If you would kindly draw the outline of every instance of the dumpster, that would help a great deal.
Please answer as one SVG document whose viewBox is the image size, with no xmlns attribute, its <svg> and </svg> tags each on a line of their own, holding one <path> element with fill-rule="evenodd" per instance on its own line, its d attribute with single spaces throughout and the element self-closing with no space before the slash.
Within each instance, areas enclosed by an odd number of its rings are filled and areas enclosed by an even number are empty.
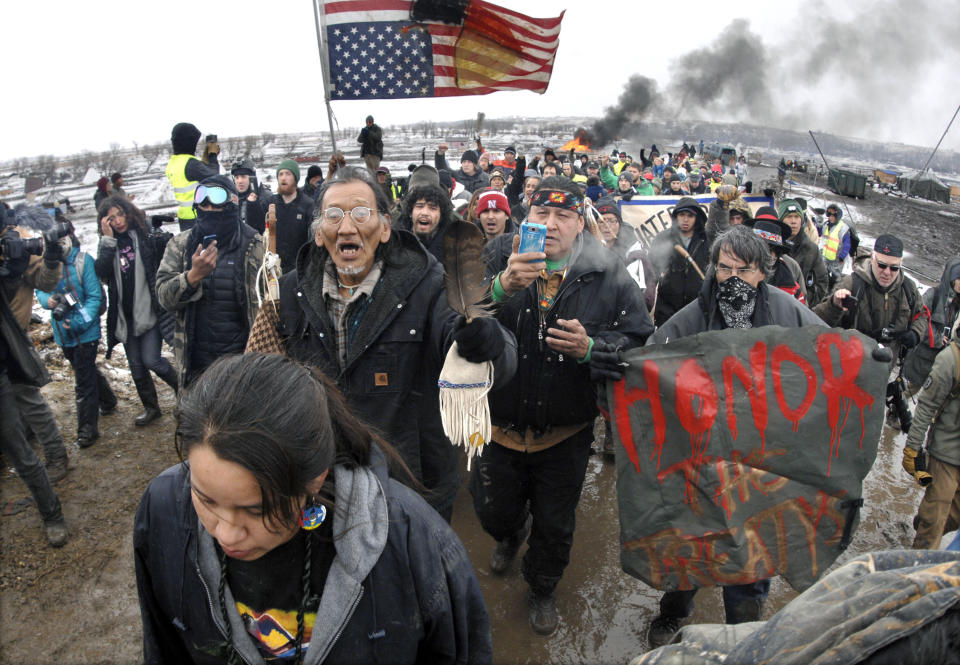
<svg viewBox="0 0 960 665">
<path fill-rule="evenodd" d="M 831 169 L 828 185 L 834 192 L 841 195 L 864 199 L 866 188 L 866 176 L 850 171 L 839 169 Z"/>
</svg>

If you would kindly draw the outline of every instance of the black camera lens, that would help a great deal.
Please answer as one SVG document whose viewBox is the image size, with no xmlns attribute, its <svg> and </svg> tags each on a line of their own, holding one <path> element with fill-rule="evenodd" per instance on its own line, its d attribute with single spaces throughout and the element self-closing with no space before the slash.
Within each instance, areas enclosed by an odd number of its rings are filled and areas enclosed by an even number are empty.
<svg viewBox="0 0 960 665">
<path fill-rule="evenodd" d="M 51 311 L 51 315 L 54 320 L 59 321 L 63 321 L 67 314 L 69 313 L 70 307 L 67 303 L 63 301 L 59 301 L 55 307 Z"/>
</svg>

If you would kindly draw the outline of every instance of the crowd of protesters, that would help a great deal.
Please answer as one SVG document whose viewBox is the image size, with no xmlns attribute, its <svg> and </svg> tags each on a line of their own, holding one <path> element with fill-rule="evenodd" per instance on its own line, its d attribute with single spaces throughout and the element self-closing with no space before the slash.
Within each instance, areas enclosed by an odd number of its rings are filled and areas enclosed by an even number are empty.
<svg viewBox="0 0 960 665">
<path fill-rule="evenodd" d="M 922 296 L 903 270 L 904 241 L 883 233 L 868 251 L 837 203 L 817 213 L 803 199 L 783 198 L 755 209 L 745 199 L 753 191 L 743 155 L 724 164 L 685 142 L 676 154 L 643 148 L 636 159 L 624 151 L 521 154 L 510 144 L 494 155 L 479 140 L 451 165 L 449 144 L 438 144 L 432 164 L 411 165 L 409 176 L 396 179 L 383 164 L 383 132 L 370 116 L 359 137 L 362 163 L 350 164 L 340 151 L 302 176 L 298 162 L 284 158 L 275 169 L 277 194 L 258 181 L 255 163 L 242 159 L 221 175 L 216 137 L 208 134 L 202 158 L 194 157 L 202 133 L 188 122 L 174 126 L 168 176 L 174 191 L 181 234 L 156 233 L 123 189 L 122 175 L 97 183 L 98 253 L 86 258 L 72 229 L 44 254 L 45 277 L 34 284 L 40 305 L 53 311 L 54 336 L 75 371 L 79 449 L 99 438 L 98 418 L 113 413 L 118 401 L 95 361 L 105 312 L 108 351 L 121 342 L 144 410 L 133 422 L 145 427 L 162 417 L 152 371 L 177 395 L 177 453 L 190 464 L 173 467 L 151 482 L 137 513 L 134 543 L 146 662 L 256 662 L 262 658 L 317 662 L 490 662 L 493 654 L 487 610 L 468 556 L 449 525 L 464 463 L 442 428 L 437 383 L 448 354 L 495 368 L 489 396 L 493 433 L 468 482 L 478 523 L 494 542 L 489 572 L 505 575 L 522 548 L 531 629 L 550 636 L 562 620 L 555 593 L 570 562 L 577 508 L 591 452 L 612 456 L 612 434 L 594 438 L 598 385 L 622 378 L 621 352 L 711 330 L 767 326 L 838 326 L 856 330 L 892 348 L 891 369 L 902 362 L 918 407 L 914 427 L 888 416 L 887 425 L 910 430 L 902 466 L 928 488 L 915 522 L 917 548 L 936 548 L 942 535 L 960 526 L 960 318 L 960 258 L 947 263 L 941 283 Z M 465 222 L 481 230 L 491 316 L 468 319 L 448 305 L 443 267 L 447 229 Z M 45 467 L 5 443 L 38 500 L 50 545 L 63 546 L 69 538 L 52 486 L 68 469 L 58 430 Z M 646 634 L 650 648 L 672 642 L 692 611 L 695 590 L 666 592 Z M 728 624 L 760 621 L 770 581 L 723 587 Z M 650 240 L 623 216 L 624 206 L 650 196 L 667 197 L 670 225 Z M 6 405 L 22 377 L 3 371 L 3 435 L 22 440 L 32 409 Z M 260 278 L 266 256 L 279 256 L 280 275 L 275 305 L 264 305 Z M 542 250 L 520 251 L 520 224 L 542 224 L 546 235 Z M 277 339 L 280 354 L 255 352 L 264 324 Z M 890 413 L 902 415 L 902 388 L 890 382 Z M 160 353 L 164 339 L 175 349 L 172 363 Z M 46 404 L 26 387 L 35 414 Z M 256 395 L 277 397 L 269 407 Z"/>
</svg>

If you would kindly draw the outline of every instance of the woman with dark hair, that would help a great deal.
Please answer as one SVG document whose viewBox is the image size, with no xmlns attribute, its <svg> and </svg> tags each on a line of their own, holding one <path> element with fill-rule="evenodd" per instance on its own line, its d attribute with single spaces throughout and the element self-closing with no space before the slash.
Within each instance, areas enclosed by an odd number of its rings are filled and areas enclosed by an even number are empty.
<svg viewBox="0 0 960 665">
<path fill-rule="evenodd" d="M 98 212 L 99 232 L 101 236 L 95 267 L 97 276 L 107 284 L 109 303 L 107 314 L 107 356 L 118 342 L 123 343 L 129 367 L 144 410 L 133 422 L 138 426 L 144 426 L 161 417 L 157 393 L 150 369 L 176 392 L 178 388 L 177 373 L 169 361 L 161 356 L 162 337 L 159 319 L 167 313 L 159 307 L 156 294 L 156 276 L 163 249 L 155 246 L 147 227 L 144 213 L 129 201 L 119 197 L 108 197 L 101 205 Z"/>
<path fill-rule="evenodd" d="M 150 483 L 137 512 L 134 531 L 135 563 L 143 626 L 144 663 L 164 663 L 421 663 L 488 663 L 493 661 L 489 619 L 467 552 L 448 525 L 411 490 L 387 478 L 385 456 L 396 458 L 390 447 L 358 421 L 329 380 L 283 355 L 245 354 L 219 359 L 183 394 L 176 432 L 177 451 L 184 463 L 168 469 Z"/>
</svg>

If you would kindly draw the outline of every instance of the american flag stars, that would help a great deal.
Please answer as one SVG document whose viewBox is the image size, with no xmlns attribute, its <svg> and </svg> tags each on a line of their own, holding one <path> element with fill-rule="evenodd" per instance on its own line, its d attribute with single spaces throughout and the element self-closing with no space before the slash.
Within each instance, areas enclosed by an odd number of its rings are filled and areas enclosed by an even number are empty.
<svg viewBox="0 0 960 665">
<path fill-rule="evenodd" d="M 433 96 L 432 38 L 423 27 L 409 22 L 368 23 L 341 24 L 328 27 L 329 52 L 331 56 L 330 73 L 333 85 L 332 98 L 338 99 L 404 98 Z"/>
</svg>

